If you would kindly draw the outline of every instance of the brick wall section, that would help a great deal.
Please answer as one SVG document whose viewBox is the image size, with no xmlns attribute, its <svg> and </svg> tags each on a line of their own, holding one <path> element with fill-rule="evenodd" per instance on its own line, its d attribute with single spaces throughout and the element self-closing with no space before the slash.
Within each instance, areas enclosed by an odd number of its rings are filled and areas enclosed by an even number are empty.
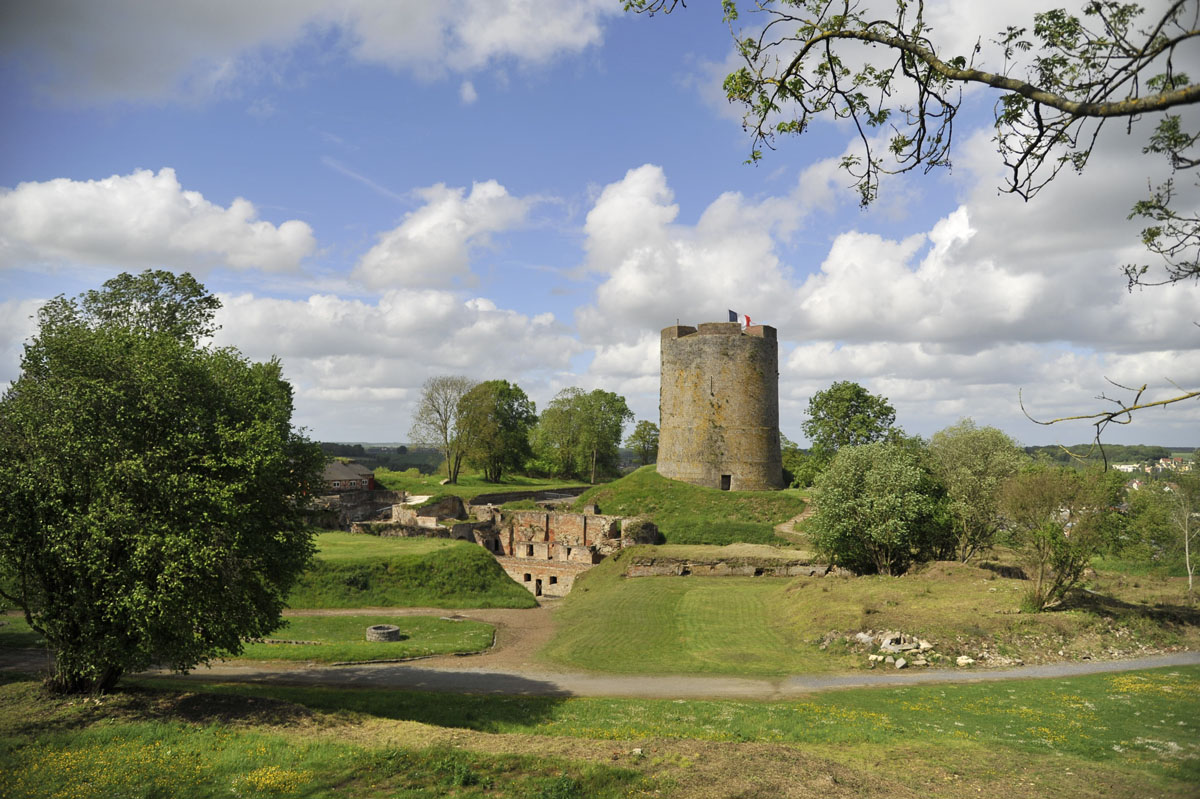
<svg viewBox="0 0 1200 799">
<path fill-rule="evenodd" d="M 667 327 L 661 333 L 660 430 L 657 471 L 665 477 L 714 488 L 722 488 L 722 475 L 728 475 L 731 490 L 769 490 L 783 488 L 778 415 L 778 348 L 775 328 L 755 325 L 743 330 L 738 322 Z"/>
<path fill-rule="evenodd" d="M 510 577 L 536 595 L 551 597 L 561 597 L 569 593 L 573 585 L 575 577 L 589 569 L 592 564 L 583 564 L 549 561 L 542 562 L 532 561 L 523 558 L 497 557 L 498 562 Z"/>
</svg>

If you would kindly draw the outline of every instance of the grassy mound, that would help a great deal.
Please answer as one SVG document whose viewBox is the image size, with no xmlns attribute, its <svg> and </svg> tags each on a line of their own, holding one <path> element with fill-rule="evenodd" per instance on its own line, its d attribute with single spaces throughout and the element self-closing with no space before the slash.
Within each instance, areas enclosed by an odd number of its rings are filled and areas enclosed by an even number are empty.
<svg viewBox="0 0 1200 799">
<path fill-rule="evenodd" d="M 719 545 L 737 543 L 784 544 L 774 531 L 774 526 L 797 516 L 806 504 L 796 491 L 735 492 L 706 488 L 664 478 L 657 474 L 654 466 L 645 466 L 616 481 L 595 487 L 581 496 L 574 505 L 577 510 L 595 502 L 603 513 L 619 515 L 644 515 L 653 520 L 669 543 Z"/>
<path fill-rule="evenodd" d="M 903 577 L 817 578 L 623 577 L 627 564 L 641 556 L 642 548 L 633 548 L 605 561 L 579 578 L 557 612 L 558 632 L 541 654 L 547 660 L 569 667 L 629 673 L 699 673 L 764 676 L 867 668 L 866 653 L 846 640 L 857 631 L 897 630 L 927 639 L 944 656 L 968 655 L 985 665 L 1019 658 L 1027 663 L 1137 655 L 1156 650 L 1200 647 L 1200 610 L 1184 604 L 1185 581 L 1174 578 L 1131 578 L 1101 574 L 1091 584 L 1092 593 L 1078 592 L 1068 605 L 1050 613 L 1028 614 L 1018 611 L 1029 582 L 1003 577 L 992 570 L 954 563 L 937 563 Z"/>
<path fill-rule="evenodd" d="M 481 608 L 495 607 L 516 608 L 534 607 L 537 603 L 528 591 L 511 580 L 491 555 L 480 546 L 468 542 L 418 538 L 387 538 L 339 533 L 324 533 L 317 537 L 319 551 L 314 565 L 301 578 L 287 601 L 292 608 L 404 607 Z"/>
</svg>

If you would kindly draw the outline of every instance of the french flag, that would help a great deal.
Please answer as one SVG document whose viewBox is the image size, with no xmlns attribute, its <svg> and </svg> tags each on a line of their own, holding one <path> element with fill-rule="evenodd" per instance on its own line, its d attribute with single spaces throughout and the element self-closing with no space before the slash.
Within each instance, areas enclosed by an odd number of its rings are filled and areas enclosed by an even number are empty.
<svg viewBox="0 0 1200 799">
<path fill-rule="evenodd" d="M 729 318 L 729 322 L 739 322 L 739 314 L 732 310 L 728 310 Z M 748 315 L 744 315 L 744 326 L 747 327 L 751 326 L 751 320 Z"/>
</svg>

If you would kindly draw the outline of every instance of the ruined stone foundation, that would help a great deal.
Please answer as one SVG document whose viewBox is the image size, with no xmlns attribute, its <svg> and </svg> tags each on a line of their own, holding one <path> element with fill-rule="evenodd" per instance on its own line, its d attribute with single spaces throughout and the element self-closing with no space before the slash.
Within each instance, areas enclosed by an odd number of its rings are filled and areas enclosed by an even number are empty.
<svg viewBox="0 0 1200 799">
<path fill-rule="evenodd" d="M 778 348 L 775 328 L 767 326 L 752 326 L 744 329 L 737 322 L 665 327 L 661 335 L 660 435 L 657 470 L 662 476 L 712 488 L 735 490 L 769 490 L 784 488 L 778 422 Z"/>
</svg>

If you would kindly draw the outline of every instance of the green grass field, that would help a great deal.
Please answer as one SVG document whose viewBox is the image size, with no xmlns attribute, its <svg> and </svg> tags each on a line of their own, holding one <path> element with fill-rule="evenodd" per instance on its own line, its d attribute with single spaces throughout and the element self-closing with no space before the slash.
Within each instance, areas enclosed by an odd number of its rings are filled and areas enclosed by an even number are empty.
<svg viewBox="0 0 1200 799">
<path fill-rule="evenodd" d="M 376 481 L 384 488 L 391 490 L 402 490 L 415 495 L 441 495 L 450 494 L 469 499 L 481 494 L 534 490 L 548 490 L 556 488 L 581 486 L 585 483 L 546 478 L 535 478 L 518 475 L 505 475 L 499 483 L 490 483 L 484 480 L 481 473 L 460 472 L 458 483 L 443 485 L 439 484 L 446 476 L 444 471 L 428 475 L 422 475 L 415 469 L 396 472 L 381 466 L 375 470 Z"/>
<path fill-rule="evenodd" d="M 847 646 L 844 638 L 858 631 L 898 630 L 930 640 L 942 655 L 1018 657 L 1030 663 L 1079 657 L 1109 656 L 1112 651 L 1135 653 L 1143 646 L 1200 648 L 1200 610 L 1185 603 L 1185 581 L 1175 578 L 1133 578 L 1099 574 L 1092 584 L 1095 594 L 1078 594 L 1066 608 L 1036 615 L 1018 612 L 1027 581 L 1001 577 L 989 569 L 941 562 L 902 577 L 806 578 L 623 577 L 626 563 L 653 549 L 635 548 L 612 557 L 580 577 L 556 611 L 557 632 L 540 656 L 568 668 L 629 673 L 698 673 L 765 676 L 868 668 L 865 653 Z"/>
<path fill-rule="evenodd" d="M 732 492 L 705 488 L 663 478 L 657 474 L 654 466 L 643 467 L 616 481 L 593 488 L 581 496 L 573 506 L 578 510 L 589 504 L 598 504 L 602 513 L 629 516 L 644 515 L 653 520 L 668 543 L 722 545 L 740 542 L 781 545 L 790 543 L 775 534 L 774 526 L 793 518 L 805 508 L 805 502 L 796 490 L 765 492 Z"/>
<path fill-rule="evenodd" d="M 390 538 L 329 532 L 317 535 L 318 554 L 313 566 L 303 575 L 289 597 L 289 606 L 296 608 L 408 607 L 477 608 L 503 607 L 522 608 L 536 606 L 536 601 L 526 589 L 512 581 L 489 553 L 475 543 L 425 538 Z"/>
<path fill-rule="evenodd" d="M 618 558 L 611 558 L 578 579 L 572 591 L 555 613 L 557 633 L 540 655 L 553 663 L 574 668 L 625 673 L 707 673 L 763 676 L 847 668 L 854 664 L 849 657 L 835 659 L 805 643 L 792 629 L 775 622 L 783 613 L 781 606 L 789 580 L 785 578 L 621 577 L 622 569 L 634 550 L 627 550 Z"/>
</svg>

